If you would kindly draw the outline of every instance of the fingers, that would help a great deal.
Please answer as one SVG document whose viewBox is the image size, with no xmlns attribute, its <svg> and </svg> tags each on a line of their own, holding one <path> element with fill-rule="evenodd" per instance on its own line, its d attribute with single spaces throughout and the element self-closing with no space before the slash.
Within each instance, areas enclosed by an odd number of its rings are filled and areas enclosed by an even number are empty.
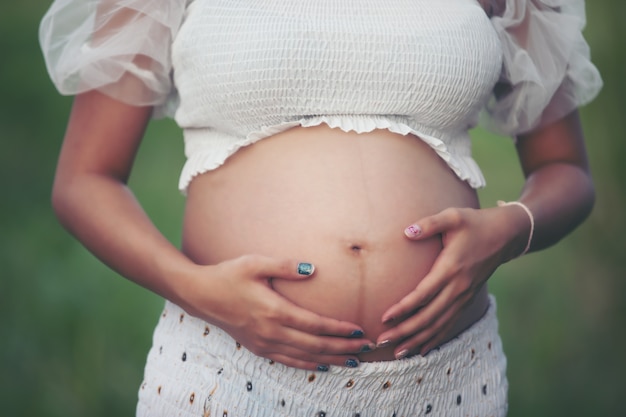
<svg viewBox="0 0 626 417">
<path fill-rule="evenodd" d="M 445 258 L 440 257 L 433 265 L 430 272 L 420 281 L 416 289 L 392 306 L 383 314 L 382 319 L 383 323 L 387 324 L 394 320 L 397 320 L 415 312 L 429 303 L 448 283 L 451 279 L 455 276 L 456 272 L 453 268 L 446 266 Z"/>
<path fill-rule="evenodd" d="M 292 346 L 298 349 L 317 354 L 342 354 L 363 352 L 367 345 L 371 351 L 375 346 L 373 341 L 364 338 L 364 332 L 360 327 L 352 323 L 321 316 L 293 304 L 289 301 L 281 298 L 281 302 L 276 304 L 276 307 L 270 315 L 260 318 L 264 321 L 255 326 L 257 334 L 268 344 L 282 344 Z"/>
<path fill-rule="evenodd" d="M 337 338 L 319 339 L 313 339 L 292 344 L 287 344 L 292 338 L 286 337 L 279 343 L 266 344 L 267 349 L 250 349 L 254 354 L 278 361 L 289 366 L 312 370 L 322 371 L 326 371 L 332 366 L 350 367 L 354 368 L 359 366 L 360 362 L 356 354 L 362 352 L 369 351 L 375 348 L 372 342 L 363 345 L 363 342 L 355 341 L 348 344 L 343 344 Z M 296 334 L 293 340 L 301 339 L 302 335 Z"/>
<path fill-rule="evenodd" d="M 268 277 L 284 279 L 297 280 L 312 276 L 315 271 L 315 266 L 311 263 L 302 261 L 290 260 L 280 260 L 268 257 L 257 255 L 247 255 L 240 258 L 244 268 L 248 269 L 250 275 L 261 277 Z"/>
<path fill-rule="evenodd" d="M 459 310 L 459 302 L 457 301 L 450 305 L 449 301 L 444 294 L 431 301 L 422 311 L 406 319 L 393 329 L 380 335 L 379 340 L 388 340 L 392 343 L 398 343 L 394 351 L 396 358 L 399 359 L 415 354 L 419 353 L 423 354 L 439 344 L 447 334 L 448 327 L 454 322 L 454 318 Z"/>
<path fill-rule="evenodd" d="M 307 362 L 310 369 L 314 369 L 314 364 L 316 369 L 318 365 L 349 367 L 355 367 L 359 366 L 360 362 L 355 352 L 359 352 L 363 348 L 358 343 L 355 345 L 347 345 L 347 351 L 336 347 L 336 340 L 329 340 L 326 343 L 317 341 L 310 346 L 317 346 L 317 352 L 312 348 L 301 349 L 295 346 L 286 343 L 280 344 L 272 344 L 271 348 L 276 350 L 263 352 L 263 356 L 269 357 L 282 356 L 281 362 L 290 357 L 292 361 L 300 361 Z"/>
<path fill-rule="evenodd" d="M 322 362 L 319 363 L 315 362 L 306 361 L 301 359 L 297 359 L 297 356 L 288 356 L 281 354 L 273 354 L 265 356 L 266 358 L 285 365 L 290 367 L 302 369 L 311 371 L 326 372 L 330 369 L 330 365 Z"/>
<path fill-rule="evenodd" d="M 407 227 L 404 231 L 406 237 L 413 240 L 424 239 L 446 232 L 448 230 L 458 227 L 463 221 L 463 209 L 453 208 L 448 208 L 434 215 L 423 218 Z"/>
<path fill-rule="evenodd" d="M 357 367 L 359 364 L 357 359 L 348 356 L 344 357 L 335 356 L 319 357 L 320 361 L 302 359 L 304 353 L 300 352 L 292 352 L 292 355 L 276 354 L 271 354 L 267 356 L 267 358 L 288 366 L 312 371 L 323 372 L 329 371 L 332 366 L 353 367 Z"/>
<path fill-rule="evenodd" d="M 325 317 L 296 305 L 273 290 L 270 285 L 257 285 L 269 283 L 269 279 L 303 279 L 314 273 L 313 265 L 292 260 L 279 260 L 256 255 L 249 255 L 237 259 L 236 275 L 240 277 L 231 288 L 237 298 L 243 298 L 246 309 L 236 309 L 240 313 L 244 311 L 240 320 L 234 320 L 232 314 L 224 318 L 223 328 L 256 355 L 272 359 L 290 366 L 313 370 L 319 370 L 331 366 L 358 366 L 357 353 L 373 350 L 375 346 L 374 342 L 364 338 L 362 328 L 353 323 Z"/>
<path fill-rule="evenodd" d="M 337 366 L 355 367 L 360 364 L 356 354 L 370 351 L 376 348 L 374 343 L 361 337 L 362 331 L 355 332 L 359 337 L 342 334 L 341 336 L 330 336 L 323 334 L 331 331 L 336 321 L 342 329 L 345 323 L 320 317 L 316 326 L 310 326 L 306 322 L 301 326 L 290 327 L 283 324 L 290 319 L 283 320 L 276 318 L 283 326 L 266 326 L 256 329 L 256 337 L 246 334 L 251 339 L 244 345 L 256 355 L 273 359 L 287 365 L 312 370 L 325 371 L 324 367 Z M 348 329 L 352 329 L 355 325 L 346 324 Z M 329 321 L 328 327 L 324 322 Z M 303 328 L 308 330 L 303 332 Z"/>
<path fill-rule="evenodd" d="M 431 337 L 428 333 L 433 331 L 433 325 L 439 316 L 439 312 L 429 305 L 427 308 L 401 322 L 394 328 L 381 334 L 378 339 L 380 344 L 383 340 L 391 344 L 396 344 L 405 340 L 405 344 L 396 346 L 395 352 L 399 353 L 407 349 L 413 350 Z"/>
<path fill-rule="evenodd" d="M 384 324 L 388 324 L 393 321 L 403 317 L 417 310 L 428 302 L 429 296 L 425 291 L 421 291 L 416 289 L 402 299 L 387 310 L 382 317 L 382 321 Z"/>
<path fill-rule="evenodd" d="M 433 312 L 430 319 L 431 323 L 421 331 L 415 334 L 398 345 L 395 350 L 396 356 L 400 353 L 407 355 L 419 354 L 424 355 L 429 351 L 438 346 L 443 342 L 448 334 L 448 331 L 452 326 L 454 319 L 458 312 L 458 308 L 449 308 L 446 310 Z"/>
<path fill-rule="evenodd" d="M 473 293 L 470 281 L 447 268 L 443 262 L 434 267 L 414 291 L 388 310 L 383 317 L 396 317 L 397 325 L 393 328 L 379 335 L 377 343 L 386 340 L 392 343 L 400 343 L 395 350 L 396 356 L 402 357 L 416 353 L 422 347 L 431 348 L 441 341 L 440 337 L 445 336 L 447 328 L 453 324 L 457 314 L 465 303 L 471 298 Z"/>
<path fill-rule="evenodd" d="M 493 230 L 484 226 L 491 223 L 486 221 L 487 211 L 468 208 L 448 208 L 434 215 L 422 218 L 406 228 L 404 232 L 408 239 L 417 240 L 440 236 L 443 247 L 430 270 L 414 290 L 386 311 L 382 317 L 384 323 L 398 322 L 396 326 L 380 335 L 378 341 L 386 341 L 396 345 L 394 352 L 398 358 L 417 353 L 425 354 L 429 350 L 443 342 L 465 306 L 499 264 L 503 238 L 494 235 Z"/>
<path fill-rule="evenodd" d="M 304 332 L 316 335 L 322 335 L 355 338 L 363 337 L 363 329 L 353 323 L 324 317 L 295 305 L 278 294 L 273 292 L 265 295 L 270 298 L 265 300 L 268 319 L 275 322 L 280 322 L 282 325 L 298 329 Z M 299 280 L 309 277 L 314 274 L 315 268 L 313 264 L 294 260 L 278 260 L 268 257 L 256 255 L 248 255 L 239 259 L 247 269 L 244 274 L 264 279 L 290 279 Z"/>
<path fill-rule="evenodd" d="M 327 317 L 322 316 L 305 309 L 295 306 L 296 310 L 292 311 L 292 314 L 286 315 L 281 320 L 285 326 L 297 329 L 308 334 L 322 336 L 332 336 L 348 338 L 354 338 L 358 340 L 362 339 L 364 333 L 362 328 L 356 324 Z"/>
</svg>

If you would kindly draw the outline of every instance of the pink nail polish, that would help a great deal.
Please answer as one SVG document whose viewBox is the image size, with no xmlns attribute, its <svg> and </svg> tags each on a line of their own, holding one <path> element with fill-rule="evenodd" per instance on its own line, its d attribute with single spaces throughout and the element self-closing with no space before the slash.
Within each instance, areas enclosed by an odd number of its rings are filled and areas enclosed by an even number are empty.
<svg viewBox="0 0 626 417">
<path fill-rule="evenodd" d="M 408 356 L 409 352 L 407 349 L 404 349 L 397 353 L 395 356 L 397 360 L 403 359 Z"/>
<path fill-rule="evenodd" d="M 388 339 L 387 339 L 380 342 L 375 346 L 378 348 L 382 348 L 387 346 L 391 344 L 391 341 Z"/>
<path fill-rule="evenodd" d="M 405 230 L 405 235 L 408 237 L 415 237 L 419 236 L 422 232 L 422 229 L 417 225 L 409 225 Z"/>
</svg>

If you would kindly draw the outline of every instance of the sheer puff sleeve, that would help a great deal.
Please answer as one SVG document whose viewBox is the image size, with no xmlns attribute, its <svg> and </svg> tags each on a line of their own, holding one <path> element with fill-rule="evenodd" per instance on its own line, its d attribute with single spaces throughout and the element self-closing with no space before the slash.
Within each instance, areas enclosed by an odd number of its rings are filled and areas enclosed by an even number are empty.
<svg viewBox="0 0 626 417">
<path fill-rule="evenodd" d="M 172 86 L 170 50 L 172 41 L 182 21 L 187 0 L 55 0 L 41 22 L 39 33 L 40 42 L 48 71 L 60 94 L 73 95 L 92 90 L 97 90 L 128 104 L 140 106 L 155 106 L 155 116 L 171 115 L 176 105 L 176 94 Z"/>
<path fill-rule="evenodd" d="M 515 135 L 527 132 L 557 120 L 592 100 L 602 87 L 602 80 L 595 66 L 591 63 L 589 48 L 581 33 L 586 23 L 584 0 L 500 0 L 495 0 L 492 9 L 492 23 L 501 41 L 503 49 L 503 67 L 501 77 L 482 115 L 482 126 L 499 134 Z"/>
</svg>

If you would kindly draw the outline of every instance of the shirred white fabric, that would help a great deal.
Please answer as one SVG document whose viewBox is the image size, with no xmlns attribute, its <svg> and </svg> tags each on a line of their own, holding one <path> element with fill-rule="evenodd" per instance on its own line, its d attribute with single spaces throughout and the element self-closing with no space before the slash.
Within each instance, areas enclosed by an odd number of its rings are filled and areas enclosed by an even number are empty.
<svg viewBox="0 0 626 417">
<path fill-rule="evenodd" d="M 590 50 L 581 32 L 586 23 L 584 0 L 493 0 L 495 16 L 491 20 L 502 44 L 504 66 L 497 92 L 487 104 L 483 123 L 486 128 L 501 134 L 516 135 L 550 123 L 566 115 L 578 107 L 587 104 L 596 96 L 602 86 L 600 74 L 590 60 Z"/>
<path fill-rule="evenodd" d="M 471 155 L 470 138 L 467 131 L 455 132 L 451 134 L 444 131 L 438 131 L 425 126 L 420 126 L 414 123 L 412 127 L 405 124 L 405 120 L 402 116 L 348 115 L 336 115 L 332 116 L 315 116 L 263 127 L 246 135 L 244 139 L 240 136 L 217 131 L 210 129 L 185 129 L 185 151 L 187 158 L 180 177 L 179 189 L 184 192 L 193 178 L 203 172 L 217 168 L 230 156 L 243 146 L 247 146 L 258 141 L 296 126 L 310 127 L 325 124 L 331 127 L 359 133 L 370 132 L 376 129 L 386 129 L 392 132 L 404 135 L 411 134 L 417 136 L 431 146 L 438 155 L 447 162 L 451 169 L 462 179 L 467 181 L 475 187 L 483 186 L 485 181 L 481 170 Z M 211 137 L 211 142 L 207 144 L 207 137 Z"/>
<path fill-rule="evenodd" d="M 177 416 L 182 417 L 215 416 L 220 417 L 356 417 L 428 416 L 443 417 L 487 416 L 500 417 L 506 416 L 508 383 L 506 376 L 506 361 L 498 331 L 495 300 L 491 296 L 491 305 L 483 318 L 449 342 L 423 356 L 414 356 L 403 360 L 362 363 L 356 368 L 334 366 L 327 372 L 312 372 L 285 366 L 254 355 L 219 328 L 188 315 L 176 305 L 167 302 L 154 334 L 152 347 L 149 353 L 143 381 L 139 390 L 137 417 Z"/>
<path fill-rule="evenodd" d="M 187 161 L 178 187 L 184 190 L 195 175 L 216 167 L 240 147 L 299 124 L 306 126 L 326 123 L 364 133 L 380 127 L 425 139 L 462 179 L 477 187 L 484 185 L 484 178 L 471 156 L 468 128 L 476 124 L 478 116 L 500 73 L 501 53 L 499 42 L 483 9 L 474 0 L 394 0 L 381 3 L 377 0 L 321 0 L 304 5 L 298 0 L 271 1 L 265 0 L 197 0 L 190 5 L 173 47 L 174 78 L 181 100 L 175 119 L 185 131 Z"/>
<path fill-rule="evenodd" d="M 156 105 L 156 115 L 173 114 L 176 94 L 171 81 L 171 43 L 182 21 L 186 0 L 55 0 L 42 20 L 39 32 L 40 42 L 48 70 L 59 92 L 66 95 L 73 95 L 96 89 L 127 104 L 142 106 Z"/>
<path fill-rule="evenodd" d="M 157 105 L 157 114 L 176 112 L 176 120 L 185 132 L 187 161 L 179 186 L 184 191 L 194 175 L 216 168 L 241 147 L 299 124 L 308 126 L 322 123 L 362 132 L 382 128 L 405 134 L 413 134 L 428 142 L 459 176 L 475 188 L 484 185 L 482 174 L 472 159 L 468 129 L 476 125 L 481 112 L 484 126 L 502 134 L 517 135 L 554 121 L 591 100 L 601 88 L 601 78 L 589 59 L 589 49 L 581 33 L 585 23 L 584 0 L 481 0 L 480 4 L 475 0 L 321 0 L 305 3 L 295 0 L 56 0 L 42 21 L 40 36 L 48 68 L 57 87 L 63 94 L 75 94 L 95 88 L 131 105 Z M 490 21 L 480 5 L 494 5 Z"/>
</svg>

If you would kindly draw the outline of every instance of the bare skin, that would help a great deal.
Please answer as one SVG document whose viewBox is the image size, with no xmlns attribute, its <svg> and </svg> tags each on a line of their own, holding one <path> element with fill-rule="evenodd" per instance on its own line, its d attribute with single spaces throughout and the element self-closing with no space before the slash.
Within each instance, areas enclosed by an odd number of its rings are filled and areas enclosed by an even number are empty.
<svg viewBox="0 0 626 417">
<path fill-rule="evenodd" d="M 441 207 L 417 212 L 396 230 L 407 242 L 397 244 L 399 248 L 409 242 L 418 247 L 424 265 L 432 262 L 432 268 L 422 269 L 405 281 L 411 284 L 397 302 L 379 310 L 380 325 L 369 317 L 358 323 L 360 316 L 350 317 L 337 314 L 336 318 L 296 305 L 293 282 L 314 281 L 318 272 L 322 280 L 322 267 L 311 277 L 299 276 L 295 271 L 299 259 L 268 254 L 250 253 L 206 265 L 202 256 L 221 258 L 219 254 L 200 255 L 191 242 L 185 244 L 185 254 L 170 244 L 151 223 L 126 186 L 135 155 L 151 112 L 151 108 L 127 106 L 95 91 L 76 97 L 58 164 L 53 193 L 53 206 L 61 222 L 99 258 L 126 277 L 177 304 L 192 314 L 221 327 L 254 353 L 298 368 L 317 369 L 319 365 L 344 365 L 348 359 L 358 359 L 363 346 L 388 341 L 394 352 L 381 350 L 383 358 L 400 357 L 426 351 L 450 337 L 468 315 L 467 310 L 484 294 L 487 277 L 502 263 L 522 252 L 528 238 L 529 226 L 527 215 L 517 207 L 478 208 L 468 202 L 443 202 Z M 585 218 L 593 204 L 593 187 L 588 170 L 577 112 L 566 118 L 519 139 L 518 150 L 527 181 L 520 199 L 534 212 L 536 224 L 532 250 L 540 249 L 555 243 Z M 418 245 L 403 234 L 404 227 L 417 223 L 423 232 L 416 238 L 427 241 Z M 391 219 L 405 219 L 412 208 L 401 207 L 387 216 Z M 368 245 L 374 241 L 346 239 L 344 243 Z M 366 337 L 350 337 L 358 330 L 367 330 Z M 433 249 L 437 236 L 442 236 L 438 251 Z M 374 341 L 367 333 L 380 333 Z M 386 229 L 376 223 L 375 230 Z"/>
<path fill-rule="evenodd" d="M 164 238 L 149 220 L 126 185 L 135 155 L 152 109 L 126 105 L 97 92 L 90 92 L 76 97 L 60 156 L 52 196 L 53 206 L 62 224 L 105 263 L 129 279 L 176 303 L 190 313 L 222 327 L 253 352 L 293 367 L 316 370 L 319 364 L 342 365 L 372 341 L 361 337 L 351 337 L 354 331 L 363 330 L 356 324 L 323 317 L 296 306 L 277 294 L 270 286 L 270 277 L 295 280 L 308 279 L 296 274 L 298 259 L 277 259 L 251 254 L 210 266 L 196 264 Z"/>
<path fill-rule="evenodd" d="M 428 272 L 441 249 L 440 236 L 417 242 L 408 240 L 401 231 L 417 215 L 424 216 L 437 213 L 448 207 L 478 207 L 476 192 L 458 178 L 441 158 L 424 142 L 413 136 L 405 136 L 382 130 L 359 134 L 321 125 L 313 128 L 293 128 L 240 150 L 220 168 L 197 176 L 188 190 L 182 250 L 196 263 L 210 265 L 251 253 L 281 258 L 287 256 L 315 263 L 316 273 L 314 279 L 298 282 L 275 279 L 272 287 L 294 303 L 318 314 L 356 323 L 363 328 L 367 337 L 373 339 L 392 326 L 380 322 L 384 311 L 413 290 Z M 450 339 L 481 317 L 487 306 L 487 293 L 482 290 L 449 332 L 444 339 Z M 360 360 L 394 360 L 393 345 L 389 344 L 372 352 L 359 355 Z"/>
<path fill-rule="evenodd" d="M 396 353 L 403 351 L 425 353 L 442 342 L 447 331 L 463 313 L 464 309 L 497 267 L 522 253 L 527 244 L 530 228 L 528 216 L 520 207 L 507 206 L 480 210 L 452 209 L 416 221 L 413 225 L 423 230 L 414 240 L 426 239 L 440 233 L 443 237 L 444 249 L 428 274 L 412 292 L 383 314 L 383 321 L 394 321 L 397 326 L 379 336 L 379 340 L 403 341 L 396 349 Z M 540 250 L 556 243 L 584 220 L 590 214 L 595 198 L 595 192 L 589 168 L 578 112 L 575 111 L 562 119 L 534 132 L 518 137 L 517 150 L 526 179 L 519 201 L 523 202 L 532 212 L 535 222 L 531 251 Z"/>
</svg>

